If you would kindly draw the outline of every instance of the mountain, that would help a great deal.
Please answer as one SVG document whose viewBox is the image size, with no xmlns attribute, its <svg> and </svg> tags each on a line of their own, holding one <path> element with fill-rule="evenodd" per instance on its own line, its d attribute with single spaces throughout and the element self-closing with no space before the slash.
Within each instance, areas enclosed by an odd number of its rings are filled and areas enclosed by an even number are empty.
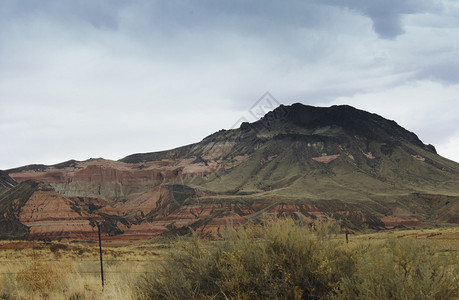
<svg viewBox="0 0 459 300">
<path fill-rule="evenodd" d="M 50 166 L 32 165 L 8 170 L 0 174 L 8 184 L 0 195 L 0 211 L 10 211 L 3 216 L 4 222 L 11 222 L 17 225 L 5 233 L 1 237 L 84 239 L 93 239 L 95 222 L 101 222 L 103 231 L 110 240 L 137 240 L 171 232 L 185 232 L 191 228 L 203 234 L 218 235 L 220 229 L 230 222 L 237 225 L 252 221 L 259 222 L 266 214 L 280 217 L 289 215 L 307 220 L 330 217 L 338 219 L 350 230 L 359 230 L 363 228 L 384 229 L 397 227 L 428 226 L 459 224 L 459 164 L 439 156 L 433 146 L 424 144 L 415 134 L 403 128 L 393 121 L 349 106 L 315 107 L 297 103 L 290 106 L 280 106 L 254 123 L 244 123 L 237 129 L 218 131 L 197 143 L 166 151 L 130 155 L 118 161 L 95 159 L 80 162 L 74 160 Z M 12 197 L 13 193 L 20 193 L 21 197 Z"/>
</svg>

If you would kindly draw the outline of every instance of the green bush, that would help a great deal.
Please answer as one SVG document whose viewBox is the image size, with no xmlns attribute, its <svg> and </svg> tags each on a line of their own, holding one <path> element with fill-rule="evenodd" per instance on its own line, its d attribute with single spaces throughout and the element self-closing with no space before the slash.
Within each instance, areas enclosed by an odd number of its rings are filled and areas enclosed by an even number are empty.
<svg viewBox="0 0 459 300">
<path fill-rule="evenodd" d="M 457 299 L 459 290 L 458 259 L 449 261 L 453 256 L 439 257 L 433 247 L 427 247 L 421 243 L 413 240 L 397 240 L 393 237 L 379 247 L 367 247 L 359 249 L 356 256 L 356 268 L 351 277 L 344 275 L 337 293 L 337 299 Z"/>
<path fill-rule="evenodd" d="M 415 241 L 391 240 L 383 244 L 352 247 L 334 239 L 330 238 L 338 226 L 335 221 L 317 222 L 312 226 L 299 224 L 289 219 L 281 221 L 270 221 L 262 227 L 253 226 L 246 229 L 229 229 L 224 232 L 221 241 L 208 241 L 200 239 L 197 235 L 182 239 L 174 245 L 173 249 L 160 266 L 152 266 L 152 274 L 144 277 L 138 284 L 136 290 L 138 299 L 447 299 L 454 298 L 458 291 L 457 272 L 457 265 L 437 256 L 433 248 L 420 246 Z"/>
<path fill-rule="evenodd" d="M 344 248 L 337 247 L 336 243 L 326 239 L 318 239 L 316 232 L 322 232 L 331 222 L 317 223 L 314 230 L 307 226 L 298 226 L 292 219 L 284 221 L 272 221 L 262 228 L 252 227 L 237 230 L 232 228 L 225 231 L 221 241 L 208 242 L 201 239 L 196 235 L 189 239 L 182 240 L 175 245 L 174 250 L 165 260 L 163 265 L 151 276 L 145 278 L 138 288 L 139 298 L 156 299 L 191 299 L 195 298 L 230 299 L 252 299 L 310 297 L 322 297 L 331 293 L 339 286 L 341 275 L 354 270 L 352 261 Z"/>
</svg>

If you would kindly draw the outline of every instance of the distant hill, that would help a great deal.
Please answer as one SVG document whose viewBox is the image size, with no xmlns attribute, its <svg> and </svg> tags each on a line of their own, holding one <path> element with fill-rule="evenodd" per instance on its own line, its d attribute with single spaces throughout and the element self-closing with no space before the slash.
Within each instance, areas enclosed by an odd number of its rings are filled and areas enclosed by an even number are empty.
<svg viewBox="0 0 459 300">
<path fill-rule="evenodd" d="M 14 180 L 7 188 L 10 193 L 20 188 L 22 183 L 32 180 L 42 187 L 37 196 L 22 201 L 20 205 L 32 205 L 33 201 L 53 199 L 65 210 L 71 209 L 74 213 L 69 222 L 64 218 L 58 222 L 53 218 L 53 226 L 44 226 L 44 220 L 57 213 L 43 209 L 39 212 L 48 216 L 24 216 L 26 210 L 19 210 L 19 217 L 29 229 L 28 237 L 57 239 L 59 235 L 57 223 L 71 224 L 61 236 L 67 239 L 83 238 L 97 219 L 104 224 L 103 231 L 113 239 L 137 240 L 172 232 L 182 233 L 191 228 L 203 234 L 216 235 L 229 221 L 235 225 L 261 221 L 264 215 L 287 216 L 309 220 L 332 217 L 340 220 L 343 226 L 351 230 L 360 230 L 364 228 L 384 229 L 397 227 L 459 225 L 459 164 L 438 155 L 433 145 L 425 145 L 415 134 L 380 116 L 348 106 L 314 107 L 297 103 L 290 106 L 280 106 L 256 122 L 243 124 L 237 129 L 218 131 L 197 143 L 162 152 L 134 154 L 117 161 L 94 159 L 81 162 L 71 161 L 52 166 L 34 165 L 8 170 L 1 175 Z M 14 200 L 1 194 L 0 208 Z"/>
</svg>

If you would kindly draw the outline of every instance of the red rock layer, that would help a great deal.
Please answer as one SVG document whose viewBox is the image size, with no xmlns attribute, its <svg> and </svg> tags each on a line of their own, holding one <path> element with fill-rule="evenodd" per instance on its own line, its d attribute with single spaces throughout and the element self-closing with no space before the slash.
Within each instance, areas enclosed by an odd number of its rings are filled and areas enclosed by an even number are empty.
<svg viewBox="0 0 459 300">
<path fill-rule="evenodd" d="M 387 216 L 389 217 L 382 217 L 381 220 L 385 224 L 385 228 L 387 229 L 391 229 L 395 227 L 402 226 L 411 227 L 418 226 L 422 225 L 418 218 L 412 217 L 391 217 Z"/>
<path fill-rule="evenodd" d="M 72 203 L 67 199 L 61 195 L 53 191 L 47 191 L 39 190 L 33 193 L 33 194 L 22 208 L 18 217 L 20 222 L 30 228 L 30 234 L 32 238 L 37 238 L 44 237 L 54 239 L 62 238 L 67 239 L 85 239 L 95 237 L 94 228 L 89 224 L 88 215 L 83 213 L 79 214 L 72 207 Z"/>
<path fill-rule="evenodd" d="M 42 171 L 25 171 L 8 174 L 19 183 L 28 180 L 36 180 L 49 184 L 58 192 L 67 197 L 100 197 L 107 200 L 112 200 L 128 198 L 158 186 L 160 184 L 190 177 L 203 176 L 210 174 L 219 168 L 220 164 L 214 161 L 206 163 L 193 163 L 193 159 L 185 159 L 177 161 L 165 160 L 140 164 L 130 164 L 108 160 L 98 159 L 79 163 L 75 166 L 61 169 L 57 169 L 50 167 Z M 238 159 L 234 164 L 234 166 L 242 162 L 243 159 Z"/>
</svg>

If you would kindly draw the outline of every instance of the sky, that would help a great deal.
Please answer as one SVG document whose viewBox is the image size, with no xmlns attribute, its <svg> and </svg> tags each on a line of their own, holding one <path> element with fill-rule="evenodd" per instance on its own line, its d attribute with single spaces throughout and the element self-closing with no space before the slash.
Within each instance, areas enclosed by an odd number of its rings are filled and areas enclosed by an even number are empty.
<svg viewBox="0 0 459 300">
<path fill-rule="evenodd" d="M 318 106 L 346 104 L 381 115 L 416 133 L 424 143 L 434 145 L 440 155 L 459 162 L 459 1 L 455 0 L 234 0 L 228 1 L 202 0 L 198 1 L 112 0 L 1 0 L 0 8 L 0 170 L 34 163 L 53 164 L 71 159 L 82 160 L 93 158 L 120 159 L 130 154 L 164 150 L 196 142 L 221 129 L 236 128 L 241 121 L 254 121 L 273 105 L 299 103 Z"/>
</svg>

